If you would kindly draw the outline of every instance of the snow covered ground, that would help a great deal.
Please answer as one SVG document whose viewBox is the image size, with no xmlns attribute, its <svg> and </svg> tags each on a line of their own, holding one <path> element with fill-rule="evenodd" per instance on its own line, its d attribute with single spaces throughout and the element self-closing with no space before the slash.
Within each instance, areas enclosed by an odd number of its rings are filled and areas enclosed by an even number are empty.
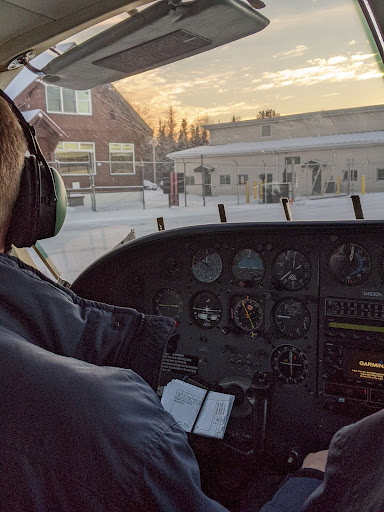
<svg viewBox="0 0 384 512">
<path fill-rule="evenodd" d="M 206 207 L 203 206 L 203 197 L 187 195 L 187 208 L 184 204 L 184 196 L 180 195 L 180 207 L 168 207 L 168 196 L 164 195 L 161 190 L 144 192 L 145 193 L 145 210 L 141 202 L 131 202 L 127 193 L 97 194 L 97 212 L 92 212 L 89 197 L 85 196 L 85 206 L 69 207 L 65 224 L 57 237 L 40 242 L 60 272 L 63 279 L 72 282 L 88 265 L 111 249 L 127 236 L 131 229 L 135 229 L 137 238 L 157 231 L 157 217 L 164 217 L 165 229 L 170 229 L 200 224 L 220 223 L 217 204 L 224 203 L 228 222 L 268 222 L 277 221 L 286 222 L 281 204 L 259 204 L 258 200 L 251 199 L 247 205 L 244 197 L 240 197 L 238 205 L 238 196 L 206 197 Z M 316 199 L 298 198 L 291 207 L 294 220 L 302 221 L 309 220 L 354 220 L 354 213 L 350 196 L 340 196 Z M 384 219 L 384 193 L 360 195 L 365 219 Z"/>
</svg>

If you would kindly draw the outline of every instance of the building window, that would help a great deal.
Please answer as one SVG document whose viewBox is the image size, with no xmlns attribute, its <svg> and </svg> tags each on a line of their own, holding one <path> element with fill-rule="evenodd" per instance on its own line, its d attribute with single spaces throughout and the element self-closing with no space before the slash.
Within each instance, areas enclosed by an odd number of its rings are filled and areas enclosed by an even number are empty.
<svg viewBox="0 0 384 512">
<path fill-rule="evenodd" d="M 377 175 L 376 179 L 379 180 L 384 180 L 384 168 L 377 168 Z"/>
<path fill-rule="evenodd" d="M 352 181 L 357 181 L 358 179 L 358 171 L 356 170 L 349 170 L 349 180 Z M 348 170 L 344 170 L 343 173 L 343 181 L 348 181 Z"/>
<path fill-rule="evenodd" d="M 55 151 L 55 164 L 60 174 L 64 176 L 67 175 L 88 175 L 95 172 L 95 168 L 94 164 L 95 160 L 95 145 L 91 142 L 69 142 L 65 141 L 58 144 Z"/>
<path fill-rule="evenodd" d="M 219 178 L 219 184 L 222 185 L 230 185 L 231 182 L 230 175 L 220 175 Z"/>
<path fill-rule="evenodd" d="M 238 175 L 238 183 L 241 184 L 245 184 L 248 180 L 248 175 L 242 174 L 240 175 Z"/>
<path fill-rule="evenodd" d="M 110 174 L 135 174 L 134 149 L 134 144 L 128 143 L 109 143 Z"/>
<path fill-rule="evenodd" d="M 300 164 L 300 156 L 297 156 L 293 157 L 286 157 L 285 160 L 285 165 Z"/>
<path fill-rule="evenodd" d="M 52 85 L 46 85 L 46 97 L 47 113 L 60 113 L 80 115 L 92 115 L 91 100 L 91 94 L 90 90 L 81 91 L 77 91 Z"/>
<path fill-rule="evenodd" d="M 272 126 L 271 124 L 263 124 L 261 127 L 261 136 L 264 137 L 269 137 L 271 136 Z"/>
<path fill-rule="evenodd" d="M 186 176 L 185 179 L 185 184 L 188 185 L 195 185 L 195 176 L 193 175 L 191 176 Z"/>
</svg>

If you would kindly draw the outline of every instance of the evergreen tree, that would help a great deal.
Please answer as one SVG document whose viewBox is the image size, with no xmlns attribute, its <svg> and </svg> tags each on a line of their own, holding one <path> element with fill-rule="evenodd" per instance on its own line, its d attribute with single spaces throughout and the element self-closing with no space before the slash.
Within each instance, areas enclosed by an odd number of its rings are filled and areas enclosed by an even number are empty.
<svg viewBox="0 0 384 512">
<path fill-rule="evenodd" d="M 202 145 L 208 145 L 209 143 L 209 138 L 208 131 L 203 127 L 202 126 L 201 135 L 201 139 Z"/>
<path fill-rule="evenodd" d="M 192 139 L 191 137 L 191 143 L 192 147 L 197 147 L 202 145 L 202 142 L 200 132 L 200 127 L 197 125 L 194 131 L 194 135 Z"/>
<path fill-rule="evenodd" d="M 181 123 L 178 137 L 177 148 L 178 151 L 189 148 L 190 146 L 188 136 L 188 123 L 186 119 L 187 118 L 183 118 Z"/>
<path fill-rule="evenodd" d="M 191 126 L 190 124 L 189 135 L 190 144 L 193 148 L 194 146 L 193 141 L 195 140 L 196 136 L 195 134 L 196 130 L 195 126 L 192 124 Z"/>
<path fill-rule="evenodd" d="M 166 119 L 165 123 L 166 125 L 166 133 L 167 137 L 169 140 L 169 142 L 175 142 L 175 132 L 176 128 L 175 113 L 172 107 L 170 106 L 166 115 Z"/>
</svg>

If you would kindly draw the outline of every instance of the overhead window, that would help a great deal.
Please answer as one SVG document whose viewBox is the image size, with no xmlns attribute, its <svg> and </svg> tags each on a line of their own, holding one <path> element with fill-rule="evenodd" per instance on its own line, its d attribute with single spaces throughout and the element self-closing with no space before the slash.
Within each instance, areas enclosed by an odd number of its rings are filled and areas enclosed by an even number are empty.
<svg viewBox="0 0 384 512">
<path fill-rule="evenodd" d="M 230 179 L 230 175 L 220 175 L 219 177 L 219 181 L 220 185 L 229 185 L 231 181 Z"/>
<path fill-rule="evenodd" d="M 56 86 L 50 85 L 46 85 L 46 98 L 47 112 L 52 113 L 62 113 L 80 115 L 92 115 L 91 100 L 91 94 L 90 90 L 81 91 L 77 91 Z"/>
<path fill-rule="evenodd" d="M 379 180 L 384 180 L 384 168 L 377 168 L 377 175 L 376 179 Z"/>
<path fill-rule="evenodd" d="M 286 157 L 285 160 L 285 165 L 300 164 L 300 156 L 297 156 L 293 157 Z"/>
<path fill-rule="evenodd" d="M 55 164 L 60 174 L 64 176 L 67 175 L 88 175 L 95 172 L 94 161 L 95 163 L 95 147 L 94 143 L 82 142 L 70 142 L 66 141 L 58 144 L 55 151 Z"/>
<path fill-rule="evenodd" d="M 261 127 L 261 133 L 262 137 L 269 137 L 271 136 L 272 126 L 271 124 L 263 124 Z"/>
<path fill-rule="evenodd" d="M 128 143 L 109 143 L 110 174 L 135 174 L 134 149 L 134 144 Z"/>
</svg>

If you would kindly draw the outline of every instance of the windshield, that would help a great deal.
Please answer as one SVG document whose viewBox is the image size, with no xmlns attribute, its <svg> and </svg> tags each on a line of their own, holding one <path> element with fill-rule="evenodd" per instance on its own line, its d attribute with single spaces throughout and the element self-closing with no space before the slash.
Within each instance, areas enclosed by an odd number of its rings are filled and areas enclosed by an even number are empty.
<svg viewBox="0 0 384 512">
<path fill-rule="evenodd" d="M 71 283 L 84 268 L 128 236 L 142 237 L 158 230 L 158 218 L 163 218 L 165 229 L 220 222 L 218 204 L 224 204 L 227 222 L 284 221 L 285 217 L 279 198 L 288 197 L 294 220 L 345 220 L 355 218 L 350 195 L 359 194 L 365 219 L 383 219 L 382 203 L 384 190 L 383 69 L 356 1 L 349 0 L 293 0 L 268 1 L 262 13 L 271 23 L 261 32 L 188 59 L 90 90 L 78 91 L 45 84 L 39 79 L 21 74 L 9 88 L 16 103 L 36 129 L 41 146 L 51 164 L 60 171 L 68 192 L 68 209 L 65 225 L 57 237 L 39 242 L 64 279 Z M 69 40 L 79 43 L 85 35 Z M 102 27 L 121 20 L 121 16 Z"/>
</svg>

